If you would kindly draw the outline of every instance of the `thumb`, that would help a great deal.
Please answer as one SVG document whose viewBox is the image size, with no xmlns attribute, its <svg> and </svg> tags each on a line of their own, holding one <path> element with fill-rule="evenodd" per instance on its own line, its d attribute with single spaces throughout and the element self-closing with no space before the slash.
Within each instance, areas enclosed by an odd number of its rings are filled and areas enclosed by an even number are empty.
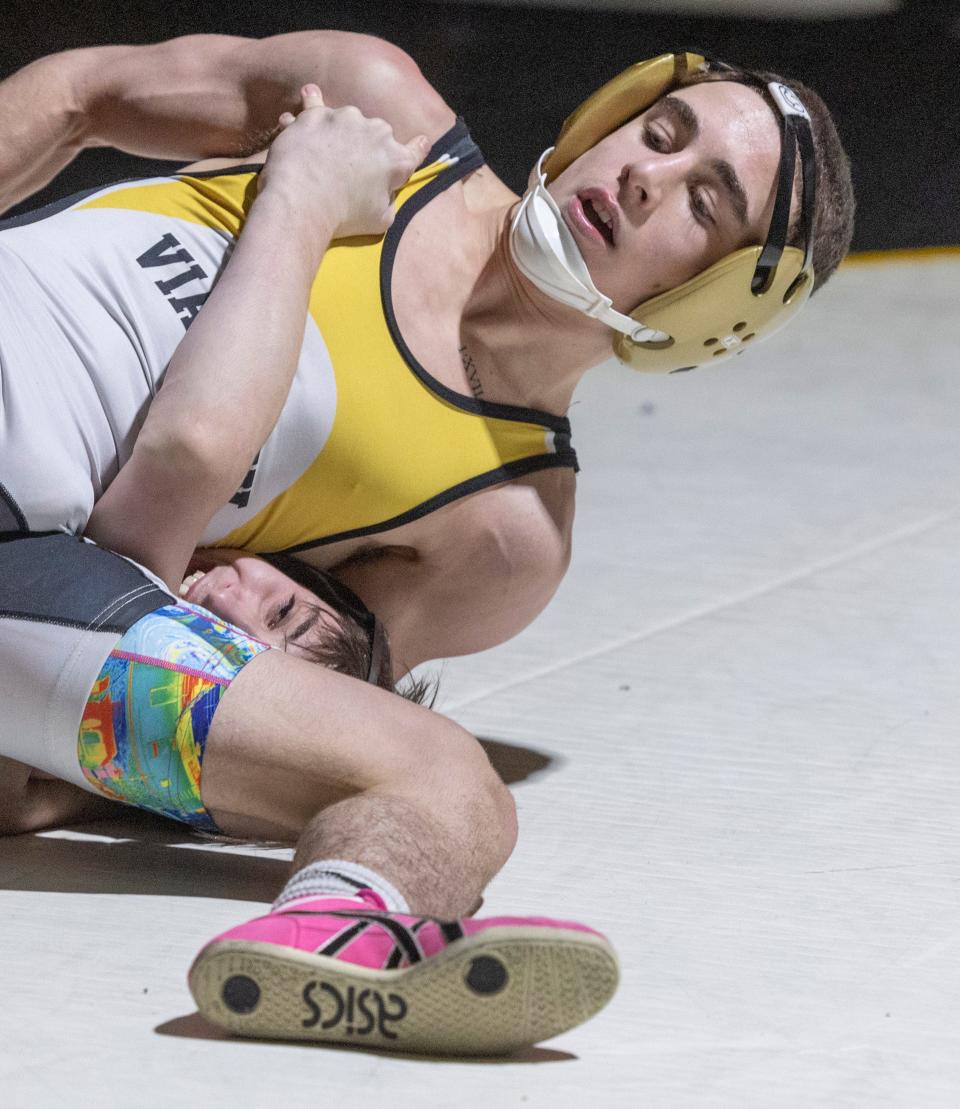
<svg viewBox="0 0 960 1109">
<path fill-rule="evenodd" d="M 326 106 L 320 89 L 316 84 L 308 83 L 301 88 L 301 93 L 302 109 Z"/>
<path fill-rule="evenodd" d="M 406 148 L 412 160 L 413 167 L 416 168 L 423 162 L 430 150 L 431 144 L 426 135 L 419 135 L 406 144 Z"/>
</svg>

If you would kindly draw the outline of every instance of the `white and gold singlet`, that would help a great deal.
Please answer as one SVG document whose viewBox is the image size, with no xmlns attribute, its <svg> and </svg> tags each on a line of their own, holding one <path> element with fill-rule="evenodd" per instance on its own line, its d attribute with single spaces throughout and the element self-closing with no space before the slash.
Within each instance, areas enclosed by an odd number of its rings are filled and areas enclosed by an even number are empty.
<svg viewBox="0 0 960 1109">
<path fill-rule="evenodd" d="M 7 221 L 0 228 L 0 533 L 65 529 L 81 532 L 97 498 L 126 460 L 174 349 L 202 306 L 239 233 L 256 191 L 256 166 L 119 183 Z M 537 411 L 469 399 L 442 386 L 414 359 L 397 327 L 390 294 L 398 242 L 413 216 L 436 196 L 484 161 L 462 121 L 443 137 L 397 197 L 398 217 L 384 239 L 336 242 L 326 253 L 313 288 L 299 367 L 279 420 L 233 499 L 216 513 L 202 541 L 258 551 L 294 551 L 395 527 L 474 491 L 535 470 L 576 464 L 567 420 Z M 231 398 L 226 397 L 223 418 L 229 421 Z"/>
</svg>

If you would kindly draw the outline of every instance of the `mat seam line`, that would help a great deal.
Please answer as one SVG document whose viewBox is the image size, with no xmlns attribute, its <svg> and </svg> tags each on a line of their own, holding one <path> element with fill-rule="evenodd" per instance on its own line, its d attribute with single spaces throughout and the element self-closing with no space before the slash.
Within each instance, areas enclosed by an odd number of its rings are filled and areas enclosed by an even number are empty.
<svg viewBox="0 0 960 1109">
<path fill-rule="evenodd" d="M 486 698 L 586 661 L 594 659 L 728 609 L 735 607 L 812 577 L 821 572 L 934 529 L 958 517 L 960 510 L 954 509 L 927 516 L 922 520 L 857 545 L 833 556 L 818 560 L 804 567 L 766 583 L 717 602 L 702 606 L 640 632 L 626 636 L 555 664 L 543 667 L 519 678 L 493 686 L 479 693 L 443 706 L 440 710 L 445 714 L 451 714 Z"/>
</svg>

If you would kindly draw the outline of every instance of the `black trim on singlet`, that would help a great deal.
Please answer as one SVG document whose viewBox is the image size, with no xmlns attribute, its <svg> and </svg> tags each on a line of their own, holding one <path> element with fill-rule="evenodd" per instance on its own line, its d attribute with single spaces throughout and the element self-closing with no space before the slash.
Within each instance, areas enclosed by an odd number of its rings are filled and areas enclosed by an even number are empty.
<svg viewBox="0 0 960 1109">
<path fill-rule="evenodd" d="M 212 178 L 222 176 L 228 176 L 246 173 L 258 174 L 263 168 L 263 163 L 246 163 L 241 165 L 224 167 L 217 169 L 212 169 L 193 171 L 186 169 L 182 169 L 170 174 L 171 177 L 180 178 L 186 177 L 200 179 Z"/>
<path fill-rule="evenodd" d="M 0 220 L 0 232 L 12 228 L 24 226 L 52 217 L 91 196 L 124 182 L 120 181 L 106 185 L 102 185 L 79 191 L 66 197 L 55 200 L 39 208 L 34 209 Z"/>
<path fill-rule="evenodd" d="M 0 481 L 0 536 L 8 535 L 12 536 L 29 532 L 29 526 L 25 516 L 16 501 L 3 484 Z M 6 525 L 11 522 L 15 525 L 12 528 Z"/>
<path fill-rule="evenodd" d="M 143 616 L 175 601 L 171 595 L 157 585 L 129 560 L 72 535 L 57 533 L 14 537 L 0 544 L 0 617 L 122 635 Z"/>
<path fill-rule="evenodd" d="M 435 161 L 444 154 L 460 158 L 459 162 L 440 172 L 435 179 L 420 189 L 402 205 L 385 237 L 381 256 L 380 271 L 382 310 L 395 346 L 416 377 L 429 389 L 442 399 L 465 412 L 507 420 L 539 424 L 570 442 L 570 424 L 568 419 L 531 408 L 485 401 L 468 397 L 440 383 L 422 366 L 409 349 L 399 329 L 392 302 L 392 272 L 400 240 L 411 220 L 432 200 L 472 171 L 484 165 L 485 158 L 473 140 L 463 118 L 458 118 L 457 123 L 433 147 L 428 158 Z"/>
<path fill-rule="evenodd" d="M 261 552 L 265 554 L 280 553 L 289 555 L 338 542 L 377 534 L 416 520 L 474 492 L 530 474 L 562 466 L 568 466 L 576 469 L 576 456 L 573 450 L 555 454 L 545 454 L 517 460 L 490 471 L 485 472 L 449 488 L 395 517 L 373 524 L 348 530 L 325 537 L 304 542 L 277 552 Z"/>
<path fill-rule="evenodd" d="M 398 327 L 392 303 L 392 279 L 393 267 L 402 234 L 414 216 L 428 203 L 467 174 L 485 164 L 484 156 L 473 140 L 464 120 L 459 117 L 456 124 L 432 146 L 421 168 L 432 164 L 445 154 L 461 160 L 443 171 L 403 204 L 385 237 L 380 262 L 381 301 L 385 319 L 396 349 L 417 379 L 436 396 L 457 408 L 471 414 L 539 425 L 554 434 L 554 451 L 510 462 L 453 486 L 404 512 L 386 520 L 311 540 L 272 553 L 295 554 L 318 547 L 384 532 L 418 519 L 474 492 L 530 474 L 553 468 L 569 468 L 579 472 L 577 457 L 572 445 L 569 419 L 530 408 L 484 401 L 464 396 L 439 382 L 422 366 L 409 349 Z"/>
<path fill-rule="evenodd" d="M 39 208 L 34 209 L 0 220 L 0 232 L 9 228 L 26 226 L 56 215 L 93 196 L 126 185 L 135 186 L 187 177 L 200 179 L 248 173 L 259 173 L 263 165 L 258 163 L 193 172 L 182 169 L 172 170 L 167 174 L 156 174 L 145 177 L 122 178 L 115 181 L 82 190 L 51 202 Z"/>
</svg>

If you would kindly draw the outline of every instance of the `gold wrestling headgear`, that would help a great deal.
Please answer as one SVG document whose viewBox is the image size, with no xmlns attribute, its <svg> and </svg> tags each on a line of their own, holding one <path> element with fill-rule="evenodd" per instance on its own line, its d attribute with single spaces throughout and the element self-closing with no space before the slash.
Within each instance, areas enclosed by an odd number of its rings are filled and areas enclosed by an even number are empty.
<svg viewBox="0 0 960 1109">
<path fill-rule="evenodd" d="M 611 325 L 617 332 L 613 347 L 618 358 L 638 371 L 675 372 L 727 358 L 777 330 L 796 314 L 814 289 L 812 255 L 816 168 L 810 118 L 796 93 L 787 86 L 719 63 L 699 54 L 684 51 L 666 54 L 635 64 L 595 92 L 567 118 L 555 146 L 541 157 L 511 227 L 511 251 L 519 269 L 546 293 Z M 684 82 L 686 77 L 699 71 L 725 73 L 757 89 L 777 112 L 781 133 L 781 153 L 776 198 L 765 245 L 738 249 L 677 287 L 643 302 L 627 316 L 613 310 L 610 300 L 597 290 L 546 186 L 583 153 Z M 800 224 L 805 245 L 803 250 L 786 245 L 798 145 L 801 159 L 802 183 Z"/>
</svg>

